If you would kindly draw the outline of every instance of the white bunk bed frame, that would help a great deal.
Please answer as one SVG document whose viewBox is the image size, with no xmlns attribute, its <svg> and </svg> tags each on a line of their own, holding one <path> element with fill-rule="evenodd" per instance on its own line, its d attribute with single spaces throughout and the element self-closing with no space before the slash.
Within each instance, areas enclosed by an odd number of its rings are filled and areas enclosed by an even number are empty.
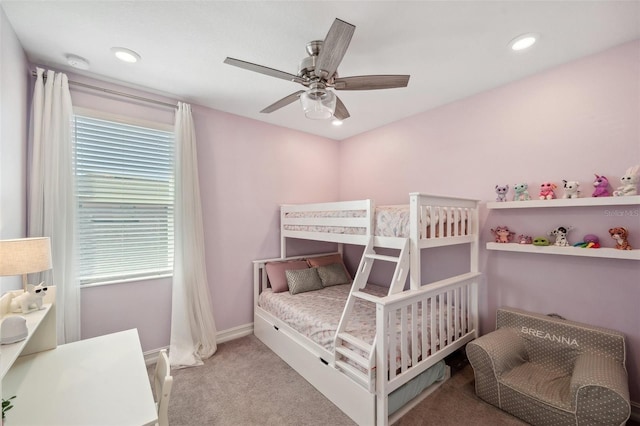
<svg viewBox="0 0 640 426">
<path fill-rule="evenodd" d="M 359 425 L 387 425 L 395 422 L 435 389 L 437 384 L 430 387 L 390 416 L 388 401 L 391 393 L 478 336 L 477 290 L 480 273 L 478 269 L 479 235 L 478 200 L 410 193 L 410 238 L 373 236 L 375 207 L 371 200 L 281 206 L 281 258 L 254 261 L 254 334 L 264 343 Z M 341 253 L 343 244 L 364 245 L 365 249 L 335 337 L 335 348 L 332 352 L 317 344 L 259 306 L 258 297 L 268 283 L 265 265 L 269 262 L 314 257 L 310 256 L 287 257 L 286 243 L 288 238 L 306 239 L 339 243 Z M 422 249 L 457 244 L 470 244 L 469 272 L 425 285 L 421 282 L 420 254 Z M 351 308 L 356 297 L 376 304 L 376 336 L 371 346 L 344 332 Z M 397 265 L 388 296 L 379 298 L 360 291 L 365 286 L 374 260 L 394 261 Z M 357 227 L 366 229 L 364 235 L 341 234 L 286 229 L 291 225 Z M 333 218 L 287 217 L 290 212 L 339 211 L 366 211 L 365 217 Z M 377 247 L 400 250 L 399 257 L 378 255 L 374 252 Z M 434 212 L 448 220 L 430 220 L 428 235 L 419 228 Z M 370 354 L 368 360 L 346 349 L 344 341 Z M 419 307 L 428 309 L 430 318 L 423 314 L 419 320 L 407 321 L 417 316 Z M 400 362 L 396 363 L 396 335 L 400 335 Z M 404 290 L 407 273 L 410 273 L 410 289 Z M 436 337 L 419 341 L 418 335 Z M 400 325 L 388 319 L 401 317 Z M 353 368 L 353 364 L 360 365 L 362 369 Z M 411 345 L 405 343 L 410 335 Z M 375 374 L 382 370 L 389 374 Z"/>
</svg>

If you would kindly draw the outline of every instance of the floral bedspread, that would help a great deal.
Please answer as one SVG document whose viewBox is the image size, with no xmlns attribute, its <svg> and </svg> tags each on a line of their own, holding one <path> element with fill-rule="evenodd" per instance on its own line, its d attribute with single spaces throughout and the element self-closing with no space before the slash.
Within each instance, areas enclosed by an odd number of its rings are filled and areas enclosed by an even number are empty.
<svg viewBox="0 0 640 426">
<path fill-rule="evenodd" d="M 262 292 L 259 297 L 258 305 L 280 319 L 297 331 L 333 353 L 334 346 L 334 338 L 338 325 L 351 285 L 346 284 L 328 287 L 318 291 L 313 291 L 292 295 L 288 292 L 274 293 L 269 289 Z M 375 334 L 375 304 L 370 302 L 357 299 L 346 330 L 350 334 L 372 345 Z M 388 293 L 386 288 L 368 284 L 365 292 L 378 296 L 384 296 Z M 401 359 L 401 349 L 399 344 L 396 350 L 396 363 L 399 364 Z M 411 335 L 407 332 L 407 348 L 411 347 Z M 427 331 L 430 327 L 430 316 L 427 312 Z M 422 313 L 419 307 L 418 317 L 420 322 Z M 449 333 L 453 336 L 453 330 L 450 326 Z M 422 337 L 420 332 L 418 338 L 420 344 Z M 395 342 L 400 342 L 399 334 Z M 396 323 L 399 324 L 399 316 Z"/>
</svg>

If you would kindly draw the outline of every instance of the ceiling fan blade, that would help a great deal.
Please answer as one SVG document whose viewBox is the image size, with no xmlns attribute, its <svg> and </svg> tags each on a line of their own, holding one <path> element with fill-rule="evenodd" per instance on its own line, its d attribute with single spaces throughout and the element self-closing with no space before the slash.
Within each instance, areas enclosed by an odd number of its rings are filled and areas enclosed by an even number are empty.
<svg viewBox="0 0 640 426">
<path fill-rule="evenodd" d="M 295 82 L 300 82 L 301 78 L 296 75 L 288 73 L 264 66 L 228 57 L 224 61 L 224 63 L 248 70 L 256 72 L 270 76 L 282 79 Z"/>
<path fill-rule="evenodd" d="M 334 88 L 337 90 L 372 90 L 394 88 L 407 87 L 410 76 L 408 75 L 368 75 L 366 76 L 357 76 L 336 78 L 334 81 Z"/>
<path fill-rule="evenodd" d="M 333 23 L 324 41 L 317 60 L 314 72 L 319 77 L 327 79 L 332 77 L 345 54 L 355 30 L 355 26 L 346 22 L 336 18 Z"/>
<path fill-rule="evenodd" d="M 336 107 L 334 113 L 334 117 L 340 120 L 344 120 L 350 117 L 350 115 L 347 109 L 344 104 L 340 99 L 340 98 L 336 96 Z"/>
<path fill-rule="evenodd" d="M 300 90 L 285 97 L 279 100 L 260 111 L 262 113 L 270 113 L 290 104 L 291 103 L 295 102 L 304 91 L 305 90 Z"/>
</svg>

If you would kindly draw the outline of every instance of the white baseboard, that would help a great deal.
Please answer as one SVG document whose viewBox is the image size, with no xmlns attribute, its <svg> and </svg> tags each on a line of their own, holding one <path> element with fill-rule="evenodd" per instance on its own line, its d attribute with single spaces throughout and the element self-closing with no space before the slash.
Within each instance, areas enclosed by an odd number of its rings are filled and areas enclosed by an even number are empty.
<svg viewBox="0 0 640 426">
<path fill-rule="evenodd" d="M 253 334 L 253 323 L 243 325 L 239 326 L 233 328 L 218 332 L 216 337 L 217 343 L 223 343 L 228 341 L 233 340 Z"/>
<path fill-rule="evenodd" d="M 632 401 L 631 404 L 631 413 L 630 420 L 632 420 L 640 423 L 640 404 Z"/>
<path fill-rule="evenodd" d="M 216 332 L 216 343 L 222 343 L 233 340 L 253 334 L 253 323 L 251 323 Z M 155 364 L 157 360 L 158 354 L 162 349 L 170 349 L 166 346 L 149 351 L 143 353 L 146 365 L 149 366 Z"/>
</svg>

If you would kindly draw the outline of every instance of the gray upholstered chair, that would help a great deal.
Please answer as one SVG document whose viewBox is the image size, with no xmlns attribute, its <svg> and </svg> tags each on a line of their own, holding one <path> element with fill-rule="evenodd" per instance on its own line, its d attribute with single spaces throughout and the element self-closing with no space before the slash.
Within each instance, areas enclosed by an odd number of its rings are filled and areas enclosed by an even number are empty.
<svg viewBox="0 0 640 426">
<path fill-rule="evenodd" d="M 630 405 L 627 373 L 625 367 L 625 344 L 623 335 L 615 331 L 591 326 L 558 318 L 510 308 L 499 308 L 497 314 L 497 329 L 469 343 L 466 348 L 468 358 L 474 370 L 476 394 L 482 399 L 531 424 L 555 426 L 572 425 L 623 425 L 630 416 Z"/>
</svg>

